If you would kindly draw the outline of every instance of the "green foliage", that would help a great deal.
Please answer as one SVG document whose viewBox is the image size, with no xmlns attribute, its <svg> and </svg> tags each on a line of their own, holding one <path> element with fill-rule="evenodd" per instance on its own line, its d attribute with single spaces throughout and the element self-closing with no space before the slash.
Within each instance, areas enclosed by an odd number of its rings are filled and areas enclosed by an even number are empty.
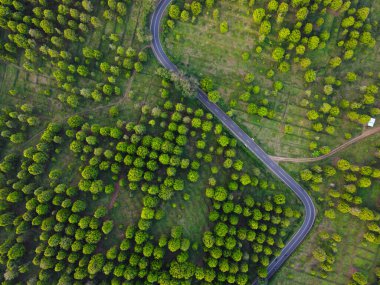
<svg viewBox="0 0 380 285">
<path fill-rule="evenodd" d="M 266 14 L 264 9 L 262 8 L 258 8 L 253 11 L 253 21 L 256 23 L 261 23 L 264 18 Z"/>
<path fill-rule="evenodd" d="M 104 264 L 105 260 L 103 255 L 99 253 L 100 254 L 93 255 L 90 260 L 87 267 L 89 275 L 90 274 L 95 274 L 99 272 L 102 268 Z"/>
<path fill-rule="evenodd" d="M 179 19 L 180 15 L 180 9 L 178 5 L 170 5 L 169 10 L 169 16 L 173 19 Z"/>
<path fill-rule="evenodd" d="M 112 220 L 107 220 L 109 221 L 105 221 L 102 226 L 102 232 L 107 235 L 108 234 L 111 232 L 114 226 L 114 224 Z"/>
<path fill-rule="evenodd" d="M 227 21 L 224 21 L 220 23 L 220 32 L 223 34 L 227 33 L 229 30 L 229 26 Z"/>
<path fill-rule="evenodd" d="M 6 96 L 0 118 L 2 159 L 0 163 L 0 225 L 6 233 L 1 241 L 1 262 L 4 266 L 4 282 L 27 282 L 69 284 L 94 282 L 135 284 L 140 282 L 154 284 L 190 283 L 196 281 L 211 284 L 248 284 L 250 273 L 266 278 L 268 264 L 279 252 L 293 228 L 288 228 L 301 213 L 286 206 L 289 200 L 261 170 L 251 165 L 236 146 L 237 142 L 203 109 L 194 109 L 191 100 L 197 93 L 197 81 L 180 72 L 175 74 L 159 68 L 154 75 L 149 65 L 143 65 L 152 59 L 145 48 L 151 40 L 146 26 L 155 1 L 142 1 L 138 6 L 132 1 L 40 1 L 1 1 L 0 21 L 3 37 L 0 47 L 0 60 L 14 64 L 4 66 L 4 89 L 8 81 L 15 87 Z M 224 63 L 231 79 L 225 81 L 218 69 L 199 83 L 210 101 L 231 109 L 227 114 L 234 117 L 248 112 L 247 123 L 254 122 L 265 130 L 267 123 L 291 112 L 294 108 L 281 109 L 282 96 L 290 94 L 289 83 L 303 94 L 289 98 L 289 106 L 294 105 L 293 97 L 306 112 L 311 124 L 289 117 L 284 118 L 286 139 L 303 135 L 311 149 L 319 154 L 328 153 L 332 145 L 324 140 L 327 135 L 334 137 L 348 131 L 340 129 L 340 120 L 347 118 L 353 122 L 367 124 L 369 114 L 377 116 L 376 100 L 378 93 L 375 76 L 364 62 L 356 47 L 373 47 L 376 28 L 368 7 L 349 8 L 350 3 L 336 0 L 317 3 L 295 0 L 288 3 L 272 0 L 264 3 L 237 1 L 234 5 L 246 5 L 259 36 L 252 38 L 257 53 L 237 52 L 238 59 L 245 61 L 241 71 L 230 70 L 229 62 Z M 358 167 L 354 162 L 338 160 L 336 170 L 333 166 L 313 167 L 300 172 L 301 179 L 314 190 L 342 176 L 344 181 L 322 198 L 331 208 L 322 212 L 331 220 L 339 216 L 337 211 L 353 214 L 369 226 L 363 238 L 369 243 L 377 243 L 376 211 L 361 205 L 367 202 L 358 193 L 372 189 L 380 175 L 375 165 Z M 181 28 L 215 20 L 226 43 L 230 43 L 245 25 L 244 19 L 229 32 L 228 23 L 238 23 L 232 18 L 218 20 L 224 14 L 222 2 L 213 10 L 215 0 L 177 2 L 169 6 L 166 37 L 173 35 L 179 45 L 185 36 Z M 204 184 L 209 210 L 209 225 L 202 221 L 200 196 L 195 191 Z M 332 11 L 341 29 L 333 33 L 333 42 L 324 24 L 324 14 Z M 330 252 L 322 246 L 313 255 L 323 261 L 322 270 L 332 270 Z M 355 99 L 348 93 L 345 83 L 360 82 L 365 74 L 366 86 L 358 87 Z M 184 228 L 174 227 L 169 238 L 157 238 L 173 224 L 182 224 Z M 354 66 L 356 61 L 362 63 L 367 72 L 345 68 L 348 61 Z M 338 44 L 330 60 L 325 52 L 336 39 Z M 129 27 L 133 27 L 133 48 L 123 45 L 130 40 Z M 305 87 L 297 78 L 300 67 L 304 72 Z M 117 28 L 104 34 L 96 32 L 107 26 Z M 318 58 L 330 65 L 321 70 Z M 281 72 L 292 72 L 291 83 Z M 197 20 L 203 9 L 210 16 Z M 204 260 L 201 267 L 196 253 L 202 253 Z M 27 81 L 23 81 L 22 67 L 27 70 Z M 278 64 L 265 67 L 272 57 Z M 125 23 L 126 19 L 136 20 L 138 15 L 138 23 Z M 161 80 L 160 92 L 153 93 Z M 48 126 L 42 131 L 37 128 L 40 124 Z M 202 235 L 202 247 L 196 242 Z M 10 76 L 15 67 L 19 72 Z M 36 267 L 31 271 L 30 260 Z M 210 61 L 214 51 L 209 49 Z M 17 152 L 23 155 L 7 156 Z M 48 124 L 52 120 L 61 124 Z M 129 225 L 123 235 L 124 225 Z"/>
<path fill-rule="evenodd" d="M 211 102 L 216 103 L 219 101 L 220 97 L 220 95 L 218 91 L 212 91 L 208 93 L 208 98 Z"/>
<path fill-rule="evenodd" d="M 10 260 L 14 260 L 22 258 L 24 255 L 26 250 L 24 245 L 20 243 L 16 243 L 9 249 L 7 255 Z"/>
<path fill-rule="evenodd" d="M 282 48 L 280 47 L 276 47 L 278 48 L 275 48 L 272 54 L 272 58 L 277 61 L 281 61 L 283 59 L 285 52 L 286 51 Z"/>
<path fill-rule="evenodd" d="M 315 81 L 316 79 L 316 72 L 313 70 L 310 70 L 306 71 L 306 72 L 304 76 L 304 78 L 307 83 L 311 83 Z"/>
</svg>

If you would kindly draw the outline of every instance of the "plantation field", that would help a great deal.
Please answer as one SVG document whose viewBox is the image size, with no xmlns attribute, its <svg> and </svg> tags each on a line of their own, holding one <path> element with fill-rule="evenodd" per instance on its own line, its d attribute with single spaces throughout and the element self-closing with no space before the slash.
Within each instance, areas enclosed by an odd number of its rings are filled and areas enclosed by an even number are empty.
<svg viewBox="0 0 380 285">
<path fill-rule="evenodd" d="M 315 199 L 319 212 L 316 224 L 310 235 L 304 243 L 289 259 L 285 265 L 278 273 L 268 284 L 347 284 L 351 279 L 351 275 L 357 271 L 364 272 L 368 278 L 369 284 L 376 284 L 376 279 L 374 270 L 380 263 L 380 246 L 366 242 L 363 238 L 363 234 L 366 228 L 363 222 L 354 217 L 345 214 L 337 213 L 336 219 L 330 220 L 323 216 L 323 212 L 327 209 L 327 197 L 328 185 L 324 185 L 320 192 L 309 191 Z M 315 274 L 316 262 L 312 256 L 312 251 L 315 246 L 318 234 L 326 231 L 330 233 L 337 233 L 342 236 L 342 240 L 338 245 L 338 250 L 333 272 L 329 273 L 327 278 L 321 278 Z M 363 141 L 359 144 L 355 145 L 323 162 L 323 164 L 329 164 L 335 161 L 339 158 L 348 158 L 355 163 L 372 164 L 373 160 L 373 153 L 379 145 L 380 135 L 376 135 Z M 360 190 L 359 194 L 363 200 L 363 204 L 373 210 L 377 210 L 379 206 L 380 183 L 377 180 L 370 188 Z M 311 167 L 307 164 L 293 164 L 287 163 L 284 168 L 291 172 L 295 175 L 306 167 Z M 336 181 L 344 180 L 342 176 L 333 178 Z"/>
<path fill-rule="evenodd" d="M 376 284 L 374 269 L 380 261 L 380 251 L 379 246 L 361 242 L 364 228 L 361 222 L 347 216 L 339 215 L 333 223 L 329 222 L 321 222 L 311 234 L 309 238 L 304 243 L 289 259 L 286 264 L 268 284 L 329 284 L 347 284 L 351 278 L 352 274 L 357 271 L 364 272 L 369 275 L 369 284 Z M 336 256 L 336 263 L 334 266 L 334 272 L 330 273 L 327 278 L 323 278 L 316 276 L 312 269 L 316 267 L 312 256 L 311 251 L 315 244 L 314 240 L 320 231 L 339 232 L 342 236 L 342 241 L 338 247 L 338 252 Z"/>
<path fill-rule="evenodd" d="M 306 85 L 303 78 L 304 70 L 296 63 L 290 62 L 290 72 L 283 73 L 277 70 L 278 63 L 273 60 L 271 54 L 278 41 L 275 33 L 270 33 L 262 43 L 259 38 L 258 26 L 252 22 L 252 8 L 248 7 L 247 1 L 217 1 L 215 9 L 209 9 L 194 23 L 177 21 L 174 30 L 163 37 L 167 52 L 174 62 L 185 72 L 198 78 L 210 77 L 221 96 L 225 110 L 232 110 L 233 116 L 248 133 L 257 139 L 266 151 L 273 155 L 293 157 L 310 157 L 309 145 L 313 140 L 332 149 L 345 141 L 345 133 L 350 133 L 353 137 L 360 134 L 363 130 L 362 126 L 340 117 L 332 124 L 336 127 L 333 135 L 317 132 L 312 127 L 312 123 L 305 116 L 310 109 L 301 103 L 305 99 L 317 105 L 319 99 L 330 101 L 332 99 L 324 98 L 317 94 L 323 89 L 323 81 L 319 80 L 312 85 Z M 330 37 L 324 49 L 309 51 L 307 55 L 311 59 L 313 67 L 321 77 L 330 75 L 331 71 L 326 67 L 333 56 L 338 55 L 336 46 L 339 40 L 341 17 L 328 12 L 324 17 L 323 31 L 330 31 Z M 378 45 L 373 49 L 364 49 L 357 53 L 354 62 L 343 64 L 335 71 L 334 75 L 342 79 L 347 72 L 355 72 L 360 75 L 360 82 L 364 85 L 370 71 L 377 73 L 375 66 L 380 62 Z M 268 101 L 268 109 L 273 110 L 275 115 L 272 119 L 262 118 L 256 114 L 252 116 L 246 112 L 247 104 L 251 102 L 258 104 L 264 99 Z M 341 98 L 354 99 L 358 94 L 351 84 L 342 84 L 333 100 L 339 102 Z M 239 97 L 251 85 L 260 86 L 260 93 L 252 95 L 248 103 L 240 101 Z M 229 32 L 222 34 L 219 30 L 219 24 L 223 21 L 227 21 L 229 25 Z M 373 16 L 375 22 L 379 5 L 368 1 L 362 4 L 373 5 Z M 248 73 L 254 74 L 255 78 L 251 84 L 247 84 L 244 80 Z M 273 84 L 278 81 L 283 83 L 283 89 L 279 91 L 274 91 Z M 266 1 L 256 1 L 255 8 L 265 7 Z M 285 20 L 285 25 L 290 25 L 294 18 L 288 16 Z M 278 31 L 282 25 L 273 24 L 272 30 Z M 268 78 L 268 71 L 274 71 L 274 77 Z M 216 20 L 213 14 L 216 9 L 220 13 Z M 249 53 L 249 59 L 241 58 L 244 53 Z M 259 53 L 255 50 L 259 47 L 263 50 Z M 285 129 L 290 128 L 290 133 Z"/>
<path fill-rule="evenodd" d="M 343 14 L 329 10 L 322 16 L 324 20 L 321 30 L 329 33 L 329 38 L 324 42 L 325 46 L 305 53 L 311 61 L 311 67 L 317 72 L 318 78 L 313 84 L 306 84 L 304 78 L 304 70 L 290 54 L 290 71 L 284 73 L 277 70 L 278 64 L 272 56 L 272 52 L 278 45 L 277 31 L 283 26 L 272 20 L 272 31 L 262 42 L 258 24 L 252 22 L 252 9 L 266 8 L 267 1 L 256 1 L 251 9 L 247 1 L 217 1 L 216 6 L 211 9 L 205 9 L 204 14 L 194 21 L 176 21 L 174 29 L 166 27 L 163 39 L 168 55 L 184 72 L 199 79 L 210 78 L 221 97 L 219 105 L 229 112 L 244 130 L 253 137 L 271 155 L 290 157 L 308 157 L 321 155 L 322 148 L 313 152 L 310 146 L 314 143 L 319 146 L 337 147 L 348 139 L 362 133 L 366 128 L 365 123 L 358 124 L 349 119 L 346 112 L 337 117 L 332 124 L 336 131 L 332 134 L 315 130 L 314 122 L 308 119 L 310 109 L 318 110 L 325 103 L 340 105 L 345 100 L 359 101 L 360 97 L 355 85 L 365 86 L 373 83 L 378 86 L 379 71 L 377 67 L 380 61 L 378 44 L 371 49 L 361 48 L 355 55 L 353 61 L 343 63 L 336 69 L 329 66 L 331 59 L 340 55 L 339 45 L 344 30 L 341 26 Z M 319 212 L 315 228 L 305 242 L 293 255 L 284 267 L 269 284 L 348 284 L 352 279 L 352 275 L 358 271 L 368 277 L 368 284 L 376 284 L 375 269 L 380 264 L 379 247 L 362 239 L 367 227 L 356 218 L 337 212 L 335 219 L 331 220 L 324 216 L 324 212 L 330 208 L 332 202 L 328 194 L 331 188 L 339 189 L 345 186 L 344 174 L 339 172 L 333 178 L 311 187 L 307 181 L 303 183 L 315 199 Z M 374 156 L 380 135 L 375 135 L 320 163 L 311 165 L 286 164 L 285 168 L 295 177 L 299 177 L 302 170 L 317 165 L 336 167 L 337 161 L 343 158 L 357 165 L 378 165 Z M 322 277 L 318 271 L 318 263 L 313 257 L 312 252 L 315 248 L 319 232 L 339 233 L 343 240 L 338 245 L 331 272 Z M 379 207 L 379 181 L 374 180 L 369 188 L 358 189 L 358 194 L 362 200 L 361 206 L 377 211 Z M 275 114 L 273 118 L 249 114 L 247 110 L 252 102 L 259 106 L 266 100 L 265 106 Z M 379 3 L 365 1 L 353 3 L 355 7 L 366 5 L 371 7 L 371 19 L 377 31 L 380 8 Z M 334 76 L 342 81 L 333 97 L 323 95 L 329 75 Z M 357 83 L 348 82 L 343 79 L 351 71 L 357 75 Z M 285 26 L 291 26 L 295 18 L 294 14 L 285 18 Z M 242 96 L 248 90 L 252 90 L 252 85 L 257 90 L 244 100 Z M 221 32 L 221 26 L 225 21 L 228 25 L 227 32 Z M 282 82 L 283 88 L 277 91 L 274 87 L 277 82 Z M 254 74 L 254 80 L 247 82 L 247 74 Z M 315 25 L 316 14 L 307 19 Z M 374 35 L 377 40 L 379 34 L 375 32 Z M 284 57 L 289 60 L 289 53 Z M 374 106 L 379 106 L 377 100 Z"/>
<path fill-rule="evenodd" d="M 292 190 L 283 184 L 242 144 L 195 98 L 196 84 L 270 155 L 293 157 L 317 157 L 363 132 L 370 117 L 380 119 L 379 90 L 379 25 L 380 3 L 373 1 L 351 1 L 255 0 L 176 0 L 170 3 L 167 14 L 162 20 L 161 35 L 167 54 L 182 72 L 171 72 L 160 65 L 153 52 L 150 19 L 158 4 L 157 0 L 88 1 L 0 1 L 0 284 L 181 284 L 246 285 L 258 278 L 270 284 L 319 284 L 356 285 L 375 284 L 380 277 L 380 231 L 378 210 L 380 201 L 380 134 L 374 135 L 321 162 L 309 164 L 287 164 L 281 165 L 307 190 L 318 210 L 317 220 L 311 232 L 271 281 L 267 280 L 269 264 L 278 258 L 290 237 L 300 228 L 305 215 L 305 209 Z"/>
<path fill-rule="evenodd" d="M 21 32 L 29 26 L 21 22 L 16 31 L 22 30 L 13 43 L 12 28 L 2 26 L 0 51 L 2 63 L 0 70 L 1 137 L 0 142 L 1 242 L 0 281 L 28 284 L 41 283 L 73 284 L 77 282 L 116 283 L 122 282 L 164 284 L 170 280 L 207 279 L 209 283 L 226 281 L 225 271 L 231 262 L 229 281 L 235 278 L 244 283 L 266 274 L 266 267 L 301 224 L 304 209 L 289 189 L 279 182 L 241 145 L 224 130 L 218 120 L 204 110 L 199 102 L 185 96 L 185 92 L 161 70 L 150 49 L 149 17 L 154 7 L 154 1 L 101 2 L 95 5 L 88 1 L 66 2 L 67 6 L 54 3 L 29 3 L 22 6 L 1 3 L 3 21 L 8 21 L 9 11 L 20 9 L 17 20 L 20 14 L 32 12 L 31 17 L 38 27 L 25 35 Z M 220 270 L 213 265 L 221 256 Z M 207 241 L 210 235 L 216 236 L 216 243 Z M 18 41 L 30 36 L 23 44 Z M 63 15 L 71 20 L 66 23 Z"/>
</svg>

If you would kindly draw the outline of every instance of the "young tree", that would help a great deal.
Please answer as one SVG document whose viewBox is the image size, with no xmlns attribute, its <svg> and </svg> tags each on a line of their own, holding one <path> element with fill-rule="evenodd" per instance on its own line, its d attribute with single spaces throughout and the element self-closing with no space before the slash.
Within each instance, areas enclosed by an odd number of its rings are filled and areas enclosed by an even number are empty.
<svg viewBox="0 0 380 285">
<path fill-rule="evenodd" d="M 285 54 L 285 50 L 284 49 L 280 47 L 276 47 L 273 52 L 272 54 L 272 58 L 277 61 L 281 61 L 283 58 Z"/>
<path fill-rule="evenodd" d="M 306 72 L 304 76 L 304 78 L 307 83 L 311 83 L 315 81 L 316 79 L 316 71 L 315 71 L 311 69 L 307 71 Z"/>
<path fill-rule="evenodd" d="M 258 8 L 253 11 L 253 21 L 258 24 L 260 24 L 264 18 L 266 14 L 264 9 L 262 8 Z"/>
<path fill-rule="evenodd" d="M 215 90 L 216 91 L 212 91 L 208 93 L 208 98 L 211 102 L 216 103 L 219 101 L 220 97 L 220 96 L 219 92 Z"/>
<path fill-rule="evenodd" d="M 93 275 L 99 272 L 102 268 L 105 262 L 105 260 L 103 254 L 99 253 L 92 256 L 88 264 L 88 273 Z"/>
<path fill-rule="evenodd" d="M 193 14 L 195 17 L 199 15 L 202 11 L 202 5 L 201 3 L 197 1 L 193 1 L 191 4 L 191 10 Z"/>
<path fill-rule="evenodd" d="M 346 171 L 346 170 L 350 169 L 351 165 L 347 160 L 341 159 L 337 162 L 337 165 L 338 169 L 342 171 Z"/>
<path fill-rule="evenodd" d="M 229 30 L 229 26 L 227 21 L 222 21 L 220 24 L 220 32 L 223 34 L 227 33 Z"/>
<path fill-rule="evenodd" d="M 326 252 L 322 249 L 322 248 L 318 247 L 312 252 L 314 258 L 318 261 L 320 262 L 324 262 L 326 260 L 327 256 Z"/>
<path fill-rule="evenodd" d="M 367 278 L 363 273 L 359 272 L 355 272 L 352 276 L 352 279 L 360 285 L 364 285 L 368 284 L 368 282 Z"/>
</svg>

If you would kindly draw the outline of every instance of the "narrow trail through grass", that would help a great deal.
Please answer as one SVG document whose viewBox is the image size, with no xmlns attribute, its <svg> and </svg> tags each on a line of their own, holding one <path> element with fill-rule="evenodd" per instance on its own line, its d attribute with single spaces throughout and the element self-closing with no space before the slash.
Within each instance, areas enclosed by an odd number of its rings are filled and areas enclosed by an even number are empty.
<svg viewBox="0 0 380 285">
<path fill-rule="evenodd" d="M 274 161 L 279 162 L 285 162 L 300 163 L 315 162 L 320 161 L 326 159 L 347 148 L 352 145 L 357 143 L 366 138 L 376 134 L 380 132 L 380 127 L 376 127 L 376 128 L 366 130 L 360 135 L 350 140 L 329 152 L 328 154 L 321 156 L 313 158 L 296 158 L 286 157 L 274 156 L 270 156 Z"/>
</svg>

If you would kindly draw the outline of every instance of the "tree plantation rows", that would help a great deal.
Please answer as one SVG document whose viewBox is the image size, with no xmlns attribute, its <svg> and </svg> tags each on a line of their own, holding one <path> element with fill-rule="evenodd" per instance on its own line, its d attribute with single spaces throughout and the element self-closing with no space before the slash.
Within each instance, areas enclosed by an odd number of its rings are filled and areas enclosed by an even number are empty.
<svg viewBox="0 0 380 285">
<path fill-rule="evenodd" d="M 300 217 L 300 213 L 287 206 L 284 194 L 278 194 L 260 201 L 254 199 L 255 193 L 274 186 L 262 175 L 254 176 L 237 156 L 236 141 L 224 133 L 220 124 L 215 124 L 212 116 L 201 109 L 194 109 L 167 99 L 170 93 L 170 83 L 163 78 L 161 96 L 167 101 L 161 106 L 143 106 L 140 121 L 136 123 L 118 120 L 113 127 L 86 122 L 86 118 L 78 115 L 70 117 L 65 124 L 50 123 L 42 134 L 38 143 L 23 150 L 22 154 L 9 154 L 0 162 L 1 180 L 1 208 L 0 223 L 6 235 L 1 243 L 1 260 L 4 270 L 4 283 L 22 282 L 30 284 L 38 283 L 81 284 L 90 280 L 103 284 L 189 284 L 198 282 L 210 284 L 247 284 L 255 272 L 261 277 L 266 277 L 266 269 L 271 259 L 278 255 L 289 234 L 288 228 L 294 220 Z M 161 208 L 191 184 L 199 181 L 202 171 L 211 168 L 211 176 L 205 179 L 209 184 L 203 191 L 213 209 L 209 213 L 209 230 L 205 231 L 201 242 L 192 242 L 184 235 L 181 225 L 171 228 L 170 234 L 157 236 L 151 231 L 153 225 L 167 215 Z M 143 208 L 136 223 L 125 226 L 114 222 L 109 213 L 113 205 L 98 202 L 106 195 L 118 198 L 119 191 L 130 191 L 132 196 L 141 192 Z M 54 163 L 61 158 L 61 153 L 73 160 L 65 169 Z M 63 170 L 74 173 L 73 180 L 63 180 Z M 190 257 L 197 253 L 201 255 L 196 264 Z M 191 200 L 191 195 L 184 195 L 185 200 Z M 112 107 L 109 115 L 114 114 L 116 108 Z M 115 230 L 122 234 L 114 235 Z"/>
<path fill-rule="evenodd" d="M 316 165 L 310 168 L 302 170 L 300 173 L 301 180 L 309 182 L 312 190 L 318 192 L 318 202 L 327 206 L 323 213 L 325 217 L 333 222 L 340 213 L 345 214 L 350 214 L 355 218 L 360 220 L 365 224 L 365 228 L 361 235 L 362 240 L 371 244 L 378 245 L 380 242 L 379 212 L 365 206 L 365 197 L 375 193 L 365 193 L 369 191 L 375 191 L 376 187 L 370 189 L 372 184 L 377 184 L 379 179 L 378 158 L 378 152 L 372 154 L 375 158 L 371 166 L 365 165 L 361 166 L 344 159 L 337 160 L 336 165 L 326 164 L 324 166 Z M 334 265 L 338 251 L 337 244 L 342 241 L 342 237 L 335 233 L 330 236 L 328 232 L 321 232 L 319 245 L 313 250 L 312 254 L 315 260 L 319 263 L 313 274 L 325 278 L 329 278 L 329 273 L 336 270 Z M 357 271 L 352 277 L 355 282 L 349 284 L 368 284 L 368 275 Z M 326 193 L 320 192 L 324 184 L 328 185 Z"/>
<path fill-rule="evenodd" d="M 346 0 L 173 0 L 162 22 L 162 42 L 167 44 L 165 53 L 181 71 L 173 72 L 160 67 L 151 50 L 150 18 L 159 1 L 151 0 L 54 0 L 0 0 L 0 284 L 56 284 L 158 284 L 162 285 L 197 284 L 250 284 L 257 279 L 264 281 L 268 276 L 268 266 L 281 252 L 303 221 L 304 209 L 289 189 L 274 178 L 197 100 L 198 86 L 205 91 L 210 101 L 217 104 L 271 155 L 281 155 L 285 144 L 291 156 L 306 152 L 306 156 L 319 156 L 363 132 L 370 118 L 379 116 L 379 72 L 377 68 L 378 15 L 377 4 L 370 1 Z M 371 267 L 343 267 L 339 258 L 360 244 L 368 254 L 376 252 L 380 239 L 379 214 L 377 210 L 378 188 L 380 175 L 379 144 L 374 144 L 373 150 L 363 151 L 363 161 L 344 155 L 316 164 L 294 166 L 280 165 L 300 181 L 314 199 L 319 213 L 316 227 L 303 246 L 293 253 L 302 264 L 302 272 L 290 260 L 284 264 L 302 277 L 293 283 L 335 280 L 335 284 L 367 284 L 378 281 L 380 261 L 372 261 Z M 335 225 L 348 222 L 344 218 L 360 223 L 356 239 L 349 239 L 344 228 Z M 346 280 L 337 279 L 341 268 Z M 280 275 L 281 282 L 294 277 Z"/>
<path fill-rule="evenodd" d="M 122 46 L 120 35 L 115 33 L 103 34 L 102 39 L 102 45 L 108 45 L 107 54 L 98 49 L 86 43 L 86 36 L 94 30 L 100 29 L 105 22 L 117 21 L 123 25 L 131 1 L 110 1 L 106 3 L 102 0 L 96 6 L 90 1 L 63 1 L 58 3 L 47 1 L 28 1 L 24 3 L 16 1 L 1 1 L 1 28 L 5 30 L 4 42 L 0 41 L 0 49 L 2 59 L 15 63 L 19 60 L 19 56 L 23 55 L 21 60 L 24 68 L 30 72 L 35 71 L 47 74 L 52 74 L 61 93 L 56 94 L 58 100 L 76 109 L 81 102 L 91 98 L 94 102 L 108 101 L 113 97 L 123 95 L 120 84 L 123 79 L 128 79 L 133 72 L 142 72 L 143 64 L 148 59 L 146 51 L 137 51 L 131 47 Z M 153 1 L 145 1 L 147 11 L 153 7 Z M 138 38 L 142 41 L 147 41 L 140 28 Z"/>
<path fill-rule="evenodd" d="M 209 100 L 216 103 L 267 151 L 275 156 L 292 157 L 317 157 L 327 154 L 336 147 L 364 132 L 371 118 L 379 119 L 379 76 L 378 63 L 379 5 L 371 1 L 347 1 L 341 0 L 315 1 L 237 0 L 233 1 L 174 1 L 169 8 L 164 33 L 167 53 L 178 67 L 199 78 L 199 84 L 208 95 Z M 332 156 L 332 160 L 316 165 L 284 166 L 292 173 L 296 174 L 315 199 L 320 215 L 317 219 L 317 227 L 295 257 L 291 259 L 272 284 L 278 284 L 294 279 L 294 284 L 316 284 L 322 279 L 328 284 L 371 284 L 377 280 L 375 267 L 379 264 L 377 255 L 379 239 L 378 189 L 379 185 L 377 152 L 366 150 L 364 144 L 370 145 L 369 140 L 359 144 L 361 161 L 350 159 L 350 150 L 355 156 L 356 148 L 352 146 L 344 156 Z M 352 220 L 359 223 L 364 228 L 350 229 Z"/>
<path fill-rule="evenodd" d="M 340 119 L 346 119 L 365 126 L 373 116 L 377 116 L 379 109 L 375 99 L 378 94 L 378 74 L 360 70 L 358 75 L 355 71 L 349 69 L 356 60 L 356 55 L 359 50 L 365 48 L 374 48 L 375 40 L 372 35 L 375 31 L 369 19 L 370 8 L 363 6 L 357 1 L 338 1 L 316 1 L 312 4 L 308 1 L 292 1 L 279 3 L 275 1 L 269 1 L 266 7 L 253 9 L 253 20 L 259 27 L 260 37 L 259 42 L 264 42 L 269 33 L 275 33 L 274 37 L 278 46 L 274 47 L 271 56 L 278 64 L 278 70 L 285 73 L 291 70 L 305 70 L 304 78 L 305 82 L 305 97 L 300 103 L 301 107 L 309 109 L 306 116 L 310 123 L 311 131 L 304 131 L 307 137 L 313 140 L 308 147 L 314 156 L 330 153 L 330 147 L 318 141 L 320 132 L 328 136 L 336 136 L 335 130 L 339 127 Z M 314 61 L 314 55 L 320 50 L 324 50 L 330 46 L 331 32 L 324 27 L 326 14 L 334 14 L 342 19 L 336 40 L 337 44 L 333 53 L 323 67 Z M 356 97 L 352 98 L 344 96 L 345 88 L 355 88 Z M 274 83 L 274 95 L 282 89 L 282 81 Z M 288 124 L 285 128 L 285 133 L 293 134 L 293 127 Z M 239 99 L 247 102 L 251 96 L 243 94 Z M 248 105 L 247 112 L 252 114 L 258 112 L 252 111 L 253 105 Z M 271 70 L 266 74 L 269 79 L 275 72 Z M 358 86 L 358 82 L 363 77 L 365 84 Z M 350 139 L 352 134 L 346 131 L 345 138 Z M 257 47 L 255 52 L 259 53 L 261 48 Z M 258 94 L 260 86 L 255 86 Z M 263 99 L 263 103 L 267 103 L 269 99 Z"/>
<path fill-rule="evenodd" d="M 214 33 L 209 27 L 220 26 L 225 41 L 232 41 L 238 30 L 242 36 L 253 38 L 254 43 L 252 50 L 246 50 L 241 53 L 240 64 L 251 66 L 251 70 L 240 76 L 239 81 L 228 83 L 240 91 L 231 95 L 220 85 L 225 79 L 216 74 L 202 78 L 201 86 L 209 95 L 210 101 L 228 103 L 225 108 L 228 114 L 244 122 L 247 118 L 258 123 L 264 122 L 263 117 L 283 124 L 283 112 L 289 112 L 285 107 L 278 108 L 278 102 L 284 94 L 295 94 L 295 86 L 287 86 L 291 77 L 297 76 L 295 85 L 300 88 L 298 97 L 289 99 L 299 108 L 304 110 L 300 115 L 307 119 L 300 130 L 292 117 L 286 121 L 282 132 L 289 137 L 299 133 L 310 142 L 305 146 L 314 157 L 329 153 L 334 146 L 335 137 L 341 140 L 350 139 L 359 127 L 367 124 L 371 117 L 379 116 L 379 106 L 377 101 L 379 72 L 365 64 L 365 58 L 361 57 L 362 52 L 374 52 L 378 30 L 378 22 L 375 16 L 371 14 L 371 8 L 366 2 L 337 0 L 331 1 L 246 1 L 231 1 L 236 4 L 227 5 L 217 1 L 192 1 L 188 3 L 177 1 L 169 7 L 169 18 L 166 24 L 168 33 L 173 33 L 180 44 L 182 35 L 186 23 L 190 21 L 196 26 L 198 17 L 205 17 L 210 25 L 205 33 Z M 236 13 L 236 19 L 250 14 L 250 21 L 254 34 L 239 31 L 240 25 L 230 16 Z M 223 6 L 229 6 L 232 11 L 223 11 Z M 232 31 L 228 31 L 228 26 L 238 26 Z M 333 24 L 337 26 L 334 30 L 330 29 Z M 343 121 L 350 121 L 341 127 Z M 216 44 L 211 41 L 208 45 Z"/>
<path fill-rule="evenodd" d="M 327 278 L 329 272 L 333 271 L 335 266 L 336 257 L 335 256 L 338 251 L 338 244 L 341 242 L 342 238 L 339 234 L 335 233 L 331 234 L 327 232 L 321 232 L 318 237 L 318 243 L 312 253 L 313 257 L 317 264 L 316 269 L 312 274 L 321 276 L 323 278 Z"/>
<path fill-rule="evenodd" d="M 316 247 L 312 251 L 313 260 L 315 261 L 315 270 L 312 271 L 311 274 L 325 279 L 329 277 L 329 272 L 335 271 L 336 264 L 336 256 L 339 251 L 339 247 L 341 247 L 342 238 L 339 234 L 335 233 L 331 233 L 324 231 L 319 233 Z M 351 274 L 351 280 L 347 283 L 350 285 L 362 284 L 364 285 L 368 284 L 368 277 L 363 272 L 357 271 Z"/>
</svg>

